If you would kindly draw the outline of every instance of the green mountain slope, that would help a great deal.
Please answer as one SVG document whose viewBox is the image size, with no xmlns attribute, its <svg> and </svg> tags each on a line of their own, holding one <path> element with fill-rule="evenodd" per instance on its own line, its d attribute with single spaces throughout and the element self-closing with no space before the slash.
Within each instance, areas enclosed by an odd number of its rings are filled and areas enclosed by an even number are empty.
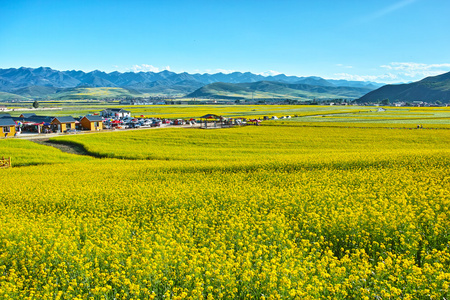
<svg viewBox="0 0 450 300">
<path fill-rule="evenodd" d="M 28 100 L 28 98 L 15 94 L 4 92 L 0 92 L 0 101 L 4 101 L 19 100 Z"/>
<path fill-rule="evenodd" d="M 444 103 L 450 103 L 450 72 L 436 76 L 428 77 L 420 81 L 408 84 L 392 85 L 386 85 L 376 90 L 370 92 L 357 100 L 360 103 L 365 103 L 376 102 L 388 99 L 391 101 L 402 101 L 406 102 L 419 101 L 423 101 L 433 103 L 438 100 Z"/>
<path fill-rule="evenodd" d="M 69 100 L 92 99 L 120 98 L 127 97 L 139 97 L 143 96 L 141 93 L 123 88 L 111 87 L 94 87 L 96 88 L 88 87 L 79 87 L 77 88 L 66 89 L 54 94 L 48 95 L 49 99 L 60 100 Z"/>
<path fill-rule="evenodd" d="M 15 90 L 14 89 L 14 94 L 16 94 L 24 97 L 33 98 L 42 98 L 56 93 L 61 90 L 57 88 L 53 87 L 41 86 L 31 86 L 23 88 Z"/>
<path fill-rule="evenodd" d="M 363 88 L 345 87 L 319 86 L 303 84 L 292 84 L 268 81 L 260 81 L 253 83 L 240 83 L 236 84 L 220 82 L 209 84 L 186 96 L 196 98 L 218 98 L 241 99 L 267 99 L 288 98 L 303 101 L 315 99 L 323 99 L 346 98 L 353 99 L 358 98 L 370 91 L 370 89 Z"/>
</svg>

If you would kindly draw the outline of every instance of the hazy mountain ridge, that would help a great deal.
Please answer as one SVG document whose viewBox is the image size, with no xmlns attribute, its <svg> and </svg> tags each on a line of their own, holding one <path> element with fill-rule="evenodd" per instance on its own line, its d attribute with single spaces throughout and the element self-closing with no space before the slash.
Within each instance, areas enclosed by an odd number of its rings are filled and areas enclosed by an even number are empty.
<svg viewBox="0 0 450 300">
<path fill-rule="evenodd" d="M 342 80 L 326 80 L 322 78 L 313 76 L 307 77 L 288 76 L 281 74 L 274 76 L 266 76 L 254 74 L 249 72 L 243 73 L 239 72 L 235 72 L 227 74 L 222 73 L 210 74 L 199 74 L 177 73 L 166 70 L 158 73 L 150 72 L 124 72 L 126 73 L 114 72 L 108 73 L 96 70 L 88 73 L 81 71 L 62 71 L 54 70 L 48 67 L 32 68 L 21 67 L 21 68 L 0 69 L 0 90 L 10 90 L 35 85 L 59 87 L 60 88 L 82 86 L 94 86 L 100 84 L 111 85 L 121 87 L 143 82 L 146 83 L 169 79 L 172 81 L 178 81 L 191 80 L 206 84 L 217 82 L 238 83 L 265 81 L 279 81 L 289 83 L 305 83 L 310 84 L 313 82 L 317 85 L 346 86 L 358 85 L 359 88 L 365 82 L 354 82 Z"/>
<path fill-rule="evenodd" d="M 392 102 L 402 102 L 423 101 L 433 103 L 437 101 L 444 103 L 450 103 L 450 72 L 439 75 L 427 77 L 419 81 L 407 84 L 386 85 L 368 93 L 357 100 L 360 103 L 369 103 L 377 102 L 388 99 Z"/>
<path fill-rule="evenodd" d="M 184 96 L 192 93 L 206 85 L 219 82 L 235 84 L 263 82 L 275 82 L 287 84 L 303 84 L 315 86 L 359 88 L 364 88 L 367 92 L 381 85 L 376 83 L 339 80 L 326 80 L 320 77 L 313 76 L 307 77 L 288 76 L 283 74 L 272 76 L 265 76 L 247 72 L 243 73 L 239 72 L 228 73 L 202 74 L 177 73 L 166 70 L 157 73 L 153 72 L 129 72 L 121 73 L 116 71 L 109 73 L 97 70 L 91 72 L 75 71 L 77 70 L 59 71 L 46 67 L 32 68 L 23 67 L 19 68 L 0 69 L 0 91 L 9 93 L 9 99 L 17 95 L 28 98 L 55 98 L 60 99 L 62 95 L 70 96 L 69 92 L 76 88 L 122 88 L 130 91 L 130 98 L 142 93 L 149 95 Z M 317 93 L 321 93 L 318 88 Z M 284 96 L 289 97 L 289 93 Z M 361 97 L 360 93 L 356 97 Z"/>
</svg>

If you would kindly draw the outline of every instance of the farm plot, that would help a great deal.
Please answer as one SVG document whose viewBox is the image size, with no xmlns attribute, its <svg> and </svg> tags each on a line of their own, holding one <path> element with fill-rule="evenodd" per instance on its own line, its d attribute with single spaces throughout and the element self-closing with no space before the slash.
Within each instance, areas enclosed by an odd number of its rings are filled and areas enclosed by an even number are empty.
<svg viewBox="0 0 450 300">
<path fill-rule="evenodd" d="M 326 128 L 255 127 L 224 130 L 148 130 L 64 137 L 57 140 L 82 144 L 89 151 L 110 157 L 101 159 L 65 154 L 54 155 L 59 151 L 25 141 L 0 141 L 0 151 L 14 153 L 19 147 L 48 155 L 30 156 L 30 161 L 50 163 L 26 166 L 27 155 L 22 155 L 22 167 L 0 170 L 0 298 L 5 299 L 249 299 L 317 299 L 372 299 L 377 298 L 436 299 L 449 297 L 450 267 L 450 155 L 448 131 Z"/>
</svg>

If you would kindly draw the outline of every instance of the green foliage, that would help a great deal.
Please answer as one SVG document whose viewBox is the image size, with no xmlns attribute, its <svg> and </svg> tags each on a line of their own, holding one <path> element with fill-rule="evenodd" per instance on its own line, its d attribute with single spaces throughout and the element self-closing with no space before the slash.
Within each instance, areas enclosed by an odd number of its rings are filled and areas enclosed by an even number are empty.
<svg viewBox="0 0 450 300">
<path fill-rule="evenodd" d="M 383 99 L 381 102 L 382 105 L 387 105 L 385 106 L 390 105 L 390 100 L 388 99 Z"/>
</svg>

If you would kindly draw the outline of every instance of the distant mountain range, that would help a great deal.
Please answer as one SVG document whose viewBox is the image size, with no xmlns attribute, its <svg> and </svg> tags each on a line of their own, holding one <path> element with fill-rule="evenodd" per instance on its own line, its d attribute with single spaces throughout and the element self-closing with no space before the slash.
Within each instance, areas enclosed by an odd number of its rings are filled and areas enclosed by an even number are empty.
<svg viewBox="0 0 450 300">
<path fill-rule="evenodd" d="M 17 99 L 17 100 L 42 98 L 49 99 L 78 99 L 124 97 L 171 96 L 182 97 L 209 97 L 216 98 L 221 95 L 227 96 L 231 93 L 226 91 L 227 87 L 233 90 L 241 88 L 244 95 L 234 95 L 238 98 L 255 97 L 256 92 L 261 98 L 286 97 L 294 96 L 299 99 L 328 98 L 348 98 L 355 99 L 383 85 L 372 82 L 337 80 L 326 80 L 316 76 L 307 77 L 287 76 L 283 74 L 272 76 L 263 76 L 248 72 L 244 73 L 238 72 L 231 73 L 201 74 L 175 73 L 167 70 L 158 73 L 150 72 L 116 72 L 106 73 L 98 70 L 86 73 L 82 71 L 59 71 L 47 67 L 33 68 L 20 67 L 20 68 L 0 69 L 0 100 Z M 95 92 L 96 88 L 102 88 L 102 93 Z M 224 84 L 221 89 L 216 89 L 220 86 L 219 82 Z M 213 90 L 217 90 L 220 94 L 214 94 Z M 232 84 L 238 84 L 235 88 Z"/>
<path fill-rule="evenodd" d="M 408 84 L 386 85 L 368 93 L 356 101 L 360 103 L 372 103 L 388 99 L 392 102 L 400 101 L 404 102 L 421 101 L 433 103 L 439 101 L 442 103 L 450 103 L 450 72 L 435 76 L 427 77 L 422 80 Z"/>
</svg>

